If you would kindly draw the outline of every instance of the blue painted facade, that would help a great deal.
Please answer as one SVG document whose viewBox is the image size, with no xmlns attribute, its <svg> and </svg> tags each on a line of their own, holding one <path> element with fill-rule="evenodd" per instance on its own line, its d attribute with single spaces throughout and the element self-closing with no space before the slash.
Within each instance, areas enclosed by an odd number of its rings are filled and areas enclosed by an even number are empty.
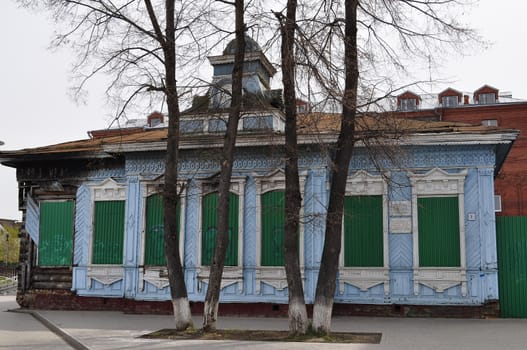
<svg viewBox="0 0 527 350">
<path fill-rule="evenodd" d="M 462 126 L 456 125 L 453 132 L 450 127 L 430 132 L 422 129 L 401 147 L 397 163 L 379 158 L 374 164 L 367 150 L 359 144 L 355 149 L 349 168 L 346 196 L 376 195 L 382 197 L 382 267 L 346 267 L 342 258 L 337 281 L 335 303 L 439 305 L 482 305 L 498 299 L 497 261 L 494 204 L 494 175 L 516 134 L 493 129 L 488 132 L 476 127 L 464 134 Z M 93 159 L 77 159 L 69 153 L 59 154 L 48 170 L 39 163 L 20 163 L 19 181 L 40 189 L 44 196 L 27 190 L 25 201 L 25 227 L 38 253 L 39 200 L 62 199 L 66 193 L 45 193 L 50 181 L 67 184 L 75 201 L 74 245 L 71 289 L 76 295 L 149 301 L 171 300 L 165 266 L 144 266 L 146 214 L 146 197 L 160 192 L 165 168 L 164 137 L 160 136 L 149 143 L 105 144 L 97 138 L 93 138 Z M 238 265 L 226 267 L 223 275 L 221 301 L 235 303 L 287 303 L 287 287 L 284 268 L 260 266 L 261 219 L 260 196 L 269 191 L 284 190 L 283 113 L 277 105 L 269 105 L 243 114 L 233 166 L 231 189 L 239 198 L 238 233 Z M 219 151 L 222 135 L 206 125 L 216 117 L 208 108 L 222 108 L 220 95 L 214 100 L 215 85 L 228 87 L 227 76 L 232 68 L 232 57 L 217 56 L 210 59 L 215 68 L 209 102 L 191 112 L 182 114 L 182 122 L 200 120 L 199 128 L 186 134 L 183 127 L 179 164 L 179 179 L 182 189 L 180 249 L 189 301 L 204 301 L 208 280 L 208 268 L 201 265 L 201 198 L 212 190 L 210 179 L 220 170 Z M 300 254 L 306 303 L 313 303 L 323 246 L 330 179 L 330 165 L 326 147 L 320 145 L 318 135 L 300 134 L 304 143 L 299 152 L 300 180 L 303 200 L 301 209 Z M 419 197 L 457 197 L 461 264 L 455 267 L 420 266 L 418 204 Z M 125 211 L 122 265 L 98 265 L 91 262 L 94 225 L 94 203 L 100 200 L 125 201 Z M 245 90 L 261 98 L 269 92 L 268 83 L 275 71 L 254 42 L 257 51 L 246 65 Z M 244 118 L 270 118 L 273 130 L 244 129 Z M 15 160 L 27 156 L 24 152 L 10 156 Z M 326 146 L 335 142 L 328 137 Z M 25 261 L 29 265 L 37 267 L 33 261 Z"/>
<path fill-rule="evenodd" d="M 494 149 L 492 145 L 453 146 L 406 147 L 401 163 L 396 167 L 387 162 L 381 166 L 390 179 L 384 181 L 387 212 L 387 262 L 388 284 L 378 283 L 366 289 L 351 283 L 344 283 L 337 290 L 335 302 L 370 304 L 451 304 L 478 305 L 498 298 L 496 251 L 493 199 Z M 122 297 L 140 300 L 170 300 L 168 282 L 160 278 L 149 279 L 142 264 L 146 190 L 149 184 L 159 180 L 164 171 L 164 155 L 160 152 L 126 153 L 123 169 L 108 169 L 93 170 L 84 174 L 76 195 L 75 242 L 74 246 L 73 291 L 82 296 Z M 414 279 L 413 243 L 414 235 L 410 226 L 404 227 L 391 228 L 400 219 L 407 223 L 414 220 L 411 208 L 401 213 L 392 204 L 412 205 L 412 195 L 416 190 L 410 182 L 411 174 L 425 174 L 434 168 L 453 175 L 466 171 L 463 188 L 466 268 L 466 294 L 459 283 L 443 290 L 419 283 L 416 294 Z M 242 238 L 242 258 L 239 267 L 241 274 L 223 288 L 221 297 L 223 302 L 260 302 L 287 303 L 287 289 L 258 278 L 258 182 L 260 178 L 283 167 L 279 151 L 267 152 L 253 148 L 243 148 L 237 153 L 233 174 L 242 186 L 240 234 Z M 313 302 L 323 243 L 326 207 L 329 185 L 327 157 L 323 154 L 305 151 L 299 161 L 303 182 L 302 260 L 306 301 Z M 190 301 L 203 301 L 206 290 L 206 280 L 200 277 L 200 201 L 203 180 L 219 170 L 219 162 L 201 157 L 199 152 L 183 151 L 179 177 L 186 186 L 183 209 L 184 227 L 182 247 L 187 287 Z M 99 266 L 90 264 L 90 244 L 92 237 L 94 190 L 97 186 L 119 187 L 125 189 L 126 211 L 123 264 L 118 266 Z M 361 171 L 376 177 L 379 173 L 363 148 L 357 148 L 349 169 L 350 178 Z M 38 228 L 38 206 L 33 206 L 26 218 L 26 227 Z"/>
</svg>

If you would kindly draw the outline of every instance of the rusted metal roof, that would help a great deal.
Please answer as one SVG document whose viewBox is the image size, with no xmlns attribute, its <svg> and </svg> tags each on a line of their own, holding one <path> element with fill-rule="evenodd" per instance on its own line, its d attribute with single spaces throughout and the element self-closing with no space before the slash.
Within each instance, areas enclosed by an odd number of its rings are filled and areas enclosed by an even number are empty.
<svg viewBox="0 0 527 350">
<path fill-rule="evenodd" d="M 60 156 L 60 158 L 77 157 L 89 157 L 102 156 L 111 149 L 119 149 L 115 146 L 127 146 L 134 145 L 133 150 L 153 150 L 147 144 L 156 144 L 155 150 L 166 149 L 167 128 L 158 128 L 154 129 L 144 129 L 128 130 L 124 133 L 120 133 L 118 129 L 106 134 L 100 132 L 97 137 L 87 139 L 62 143 L 40 147 L 0 152 L 0 163 L 20 159 Z M 454 122 L 423 121 L 412 119 L 395 118 L 380 115 L 376 116 L 363 116 L 356 118 L 356 130 L 358 138 L 369 133 L 383 134 L 388 135 L 396 133 L 403 135 L 431 134 L 435 133 L 448 134 L 455 133 L 469 135 L 501 134 L 506 133 L 511 134 L 509 142 L 513 140 L 517 134 L 516 130 Z M 340 127 L 340 114 L 310 113 L 298 115 L 297 125 L 300 137 L 312 135 L 326 135 L 325 140 L 329 141 L 334 140 Z M 203 147 L 222 145 L 223 134 L 182 134 L 181 139 L 181 145 L 187 144 L 187 148 L 191 148 L 203 142 L 211 142 L 200 145 Z M 269 144 L 265 133 L 240 132 L 238 138 L 243 145 L 249 146 L 251 141 L 255 144 Z M 459 141 L 463 141 L 463 137 L 459 135 Z M 281 133 L 274 133 L 280 137 Z"/>
</svg>

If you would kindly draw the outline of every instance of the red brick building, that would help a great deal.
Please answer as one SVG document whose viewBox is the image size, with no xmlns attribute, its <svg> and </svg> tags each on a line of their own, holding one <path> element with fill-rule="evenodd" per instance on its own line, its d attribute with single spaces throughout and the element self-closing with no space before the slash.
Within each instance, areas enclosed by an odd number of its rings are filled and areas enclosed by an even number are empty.
<svg viewBox="0 0 527 350">
<path fill-rule="evenodd" d="M 520 134 L 512 148 L 499 174 L 495 180 L 496 208 L 498 215 L 511 216 L 527 216 L 527 136 L 527 100 L 513 99 L 510 93 L 500 93 L 498 89 L 488 85 L 484 86 L 469 94 L 449 88 L 435 95 L 418 95 L 408 90 L 397 97 L 397 110 L 400 116 L 429 120 L 455 121 L 516 129 L 520 130 Z"/>
</svg>

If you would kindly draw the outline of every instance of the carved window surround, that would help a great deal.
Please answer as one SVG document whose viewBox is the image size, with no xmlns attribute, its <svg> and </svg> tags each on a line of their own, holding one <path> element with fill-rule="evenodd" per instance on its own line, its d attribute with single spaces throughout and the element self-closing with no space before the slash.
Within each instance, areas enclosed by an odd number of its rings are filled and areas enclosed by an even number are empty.
<svg viewBox="0 0 527 350">
<path fill-rule="evenodd" d="M 262 219 L 261 196 L 268 192 L 276 190 L 285 190 L 285 172 L 281 169 L 277 169 L 267 174 L 260 176 L 255 176 L 257 196 L 256 201 L 256 260 L 257 264 L 255 273 L 256 279 L 256 294 L 261 294 L 261 283 L 267 284 L 278 290 L 282 290 L 287 287 L 287 282 L 285 270 L 284 266 L 261 266 L 261 235 Z M 302 279 L 304 282 L 304 227 L 302 218 L 304 217 L 304 206 L 301 202 L 299 229 L 299 257 Z M 300 173 L 299 178 L 300 191 L 303 195 L 307 176 L 307 173 Z"/>
<path fill-rule="evenodd" d="M 239 266 L 224 266 L 220 287 L 220 291 L 227 287 L 231 285 L 237 284 L 239 294 L 243 293 L 243 267 Z M 203 285 L 204 283 L 208 284 L 210 276 L 210 266 L 200 266 L 197 270 L 198 291 L 201 292 L 203 289 Z"/>
<path fill-rule="evenodd" d="M 169 286 L 168 271 L 166 266 L 144 266 L 146 231 L 146 205 L 148 197 L 155 194 L 162 194 L 164 181 L 164 176 L 161 176 L 155 180 L 142 182 L 142 202 L 143 204 L 141 238 L 141 252 L 139 260 L 140 267 L 142 266 L 139 270 L 139 285 L 142 291 L 146 289 L 145 281 L 155 286 L 159 289 L 162 289 Z M 180 220 L 179 247 L 180 257 L 183 263 L 184 255 L 185 229 L 185 222 L 187 182 L 184 179 L 177 182 L 178 191 L 180 194 Z"/>
<path fill-rule="evenodd" d="M 92 281 L 96 281 L 101 283 L 105 286 L 109 286 L 119 281 L 123 280 L 124 272 L 124 267 L 116 265 L 91 265 L 87 267 L 88 289 L 91 289 L 92 285 Z"/>
<path fill-rule="evenodd" d="M 166 266 L 146 266 L 139 269 L 139 286 L 142 292 L 146 287 L 146 282 L 147 282 L 153 285 L 158 289 L 163 289 L 169 286 L 168 271 Z"/>
<path fill-rule="evenodd" d="M 255 277 L 256 281 L 255 292 L 257 294 L 261 294 L 262 283 L 264 283 L 271 286 L 277 290 L 283 290 L 288 287 L 286 275 L 285 267 L 266 266 L 259 266 L 255 272 Z M 301 277 L 303 284 L 305 280 L 305 275 L 303 267 L 301 265 Z"/>
<path fill-rule="evenodd" d="M 442 292 L 447 289 L 457 285 L 461 285 L 461 292 L 463 296 L 467 295 L 466 257 L 465 240 L 464 199 L 464 182 L 468 172 L 466 169 L 458 173 L 449 173 L 439 168 L 435 168 L 424 174 L 419 174 L 409 173 L 409 177 L 412 185 L 412 206 L 413 256 L 414 294 L 419 295 L 419 284 L 424 285 L 438 292 Z M 460 267 L 419 267 L 419 243 L 418 220 L 418 197 L 441 197 L 443 196 L 457 196 L 458 200 L 459 216 L 460 263 Z"/>
<path fill-rule="evenodd" d="M 238 284 L 238 288 L 241 294 L 243 291 L 243 246 L 244 210 L 245 177 L 231 177 L 230 191 L 238 196 L 239 209 L 238 218 L 238 266 L 224 266 L 220 290 L 233 284 Z M 197 252 L 197 259 L 198 267 L 197 271 L 198 287 L 198 291 L 201 291 L 203 282 L 208 280 L 210 276 L 210 266 L 201 266 L 202 242 L 202 198 L 206 195 L 213 192 L 218 192 L 217 182 L 206 180 L 202 180 L 200 184 L 201 186 L 201 193 L 199 197 L 198 231 Z"/>
<path fill-rule="evenodd" d="M 88 264 L 87 270 L 88 288 L 91 288 L 93 279 L 107 286 L 124 279 L 124 269 L 122 265 L 92 265 L 93 247 L 93 232 L 95 216 L 94 217 L 95 209 L 94 211 L 96 201 L 109 201 L 126 200 L 126 185 L 118 183 L 113 178 L 109 178 L 98 184 L 91 185 L 90 188 L 92 198 L 91 209 L 91 226 L 90 230 Z"/>
<path fill-rule="evenodd" d="M 111 178 L 108 178 L 99 184 L 91 186 L 91 190 L 92 194 L 93 202 L 98 201 L 126 200 L 126 187 L 124 184 L 120 184 Z"/>
<path fill-rule="evenodd" d="M 366 291 L 371 288 L 378 285 L 383 284 L 385 296 L 390 294 L 389 259 L 388 232 L 388 209 L 387 186 L 382 175 L 373 175 L 363 170 L 359 170 L 353 175 L 348 177 L 345 193 L 346 196 L 358 196 L 381 195 L 383 203 L 382 215 L 383 219 L 383 267 L 344 267 L 344 252 L 342 248 L 339 260 L 339 293 L 344 295 L 345 289 L 345 283 L 358 288 L 362 291 Z M 344 247 L 344 218 L 342 221 L 342 247 Z"/>
</svg>

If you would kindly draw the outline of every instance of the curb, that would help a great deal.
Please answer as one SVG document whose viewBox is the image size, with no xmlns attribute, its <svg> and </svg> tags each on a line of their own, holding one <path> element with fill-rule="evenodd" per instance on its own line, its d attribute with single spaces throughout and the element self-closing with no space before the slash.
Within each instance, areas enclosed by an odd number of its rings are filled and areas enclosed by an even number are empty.
<svg viewBox="0 0 527 350">
<path fill-rule="evenodd" d="M 58 336 L 65 341 L 65 342 L 76 350 L 90 350 L 90 348 L 85 345 L 74 337 L 46 318 L 38 312 L 33 310 L 15 309 L 11 310 L 7 310 L 8 312 L 23 313 L 29 314 L 32 316 L 52 332 Z"/>
</svg>

